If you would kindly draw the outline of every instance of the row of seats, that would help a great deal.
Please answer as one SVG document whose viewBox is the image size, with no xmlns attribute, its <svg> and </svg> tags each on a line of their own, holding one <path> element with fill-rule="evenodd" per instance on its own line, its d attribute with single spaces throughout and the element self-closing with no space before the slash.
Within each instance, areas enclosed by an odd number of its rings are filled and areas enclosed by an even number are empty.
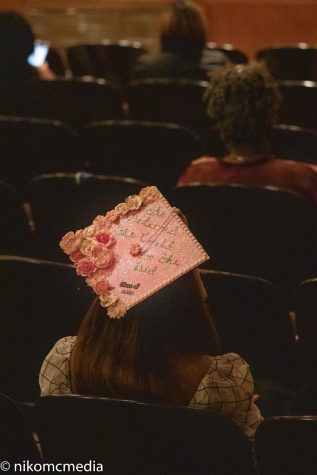
<svg viewBox="0 0 317 475">
<path fill-rule="evenodd" d="M 51 69 L 56 75 L 61 76 L 71 75 L 74 77 L 80 77 L 89 75 L 98 78 L 104 78 L 116 84 L 120 87 L 124 88 L 131 79 L 136 62 L 139 56 L 147 52 L 140 42 L 123 40 L 116 42 L 105 40 L 97 44 L 80 44 L 69 46 L 64 53 L 66 61 L 64 61 L 62 56 L 56 49 L 51 47 L 47 57 L 47 61 Z M 240 64 L 244 64 L 248 62 L 247 55 L 230 44 L 222 44 L 211 42 L 207 42 L 205 49 L 206 54 L 210 50 L 220 51 L 231 63 Z M 201 69 L 199 78 L 206 78 L 208 73 L 205 69 Z M 202 63 L 204 66 L 204 58 Z"/>
<path fill-rule="evenodd" d="M 131 78 L 137 58 L 146 51 L 139 42 L 122 41 L 117 43 L 106 40 L 99 44 L 80 44 L 71 46 L 66 49 L 66 58 L 71 74 L 75 77 L 89 75 L 99 78 L 105 78 L 121 86 L 125 86 Z M 317 50 L 316 45 L 303 43 L 280 46 L 272 46 L 263 48 L 257 51 L 255 56 L 257 60 L 264 61 L 275 78 L 285 80 L 317 80 Z M 230 44 L 221 44 L 210 42 L 206 44 L 206 49 L 220 51 L 227 57 L 230 62 L 237 64 L 246 64 L 249 59 L 247 55 Z M 52 70 L 59 75 L 65 75 L 67 68 L 63 63 L 62 57 L 55 49 L 51 47 L 47 60 Z"/>
<path fill-rule="evenodd" d="M 53 80 L 33 80 L 17 89 L 5 83 L 0 84 L 0 113 L 6 115 L 15 115 L 60 120 L 76 128 L 95 120 L 119 119 L 126 118 L 144 120 L 172 122 L 191 128 L 204 138 L 208 132 L 210 125 L 203 97 L 209 82 L 189 79 L 149 79 L 132 81 L 124 94 L 110 82 L 103 79 L 71 79 L 61 78 Z M 283 99 L 278 122 L 310 128 L 317 129 L 317 83 L 309 81 L 279 81 L 280 89 Z"/>
<path fill-rule="evenodd" d="M 156 184 L 165 191 L 176 184 L 179 177 L 191 161 L 205 154 L 213 156 L 222 156 L 225 152 L 225 148 L 217 133 L 213 132 L 209 134 L 207 150 L 197 135 L 192 131 L 176 124 L 144 121 L 98 121 L 87 125 L 79 133 L 74 129 L 60 122 L 41 119 L 29 119 L 18 117 L 0 116 L 0 151 L 1 155 L 0 178 L 14 185 L 19 191 L 24 192 L 29 181 L 37 175 L 45 173 L 86 171 L 93 173 L 122 176 L 129 176 L 144 182 Z M 274 128 L 272 142 L 273 152 L 276 157 L 314 163 L 317 164 L 317 132 L 298 127 L 279 124 Z"/>
<path fill-rule="evenodd" d="M 213 269 L 253 275 L 267 279 L 280 288 L 286 296 L 291 295 L 297 284 L 306 279 L 317 276 L 316 211 L 308 201 L 294 193 L 271 187 L 252 187 L 240 185 L 222 185 L 210 183 L 204 184 L 194 183 L 174 189 L 165 193 L 170 202 L 182 210 L 187 217 L 191 229 L 211 257 L 213 262 L 205 264 Z M 1 252 L 29 255 L 35 239 L 36 256 L 64 260 L 58 245 L 61 236 L 70 230 L 74 230 L 87 226 L 97 214 L 104 214 L 127 196 L 139 192 L 144 183 L 132 179 L 79 173 L 45 175 L 34 178 L 29 185 L 27 197 L 35 233 L 28 239 L 30 233 L 21 210 L 21 204 L 16 193 L 8 186 L 4 184 L 2 188 L 2 215 L 4 224 L 1 228 Z"/>
<path fill-rule="evenodd" d="M 200 273 L 208 295 L 211 309 L 214 316 L 222 345 L 222 352 L 235 352 L 241 354 L 249 363 L 256 381 L 269 380 L 291 389 L 301 387 L 315 376 L 317 359 L 316 345 L 317 278 L 300 283 L 294 294 L 293 306 L 296 317 L 296 334 L 281 292 L 269 282 L 263 279 L 237 274 L 201 269 Z M 0 302 L 1 356 L 0 391 L 19 401 L 34 402 L 39 395 L 38 377 L 41 365 L 45 357 L 57 340 L 65 336 L 76 335 L 81 319 L 87 311 L 94 297 L 92 291 L 74 270 L 73 265 L 22 257 L 0 255 L 0 269 L 2 278 Z"/>
<path fill-rule="evenodd" d="M 89 463 L 95 463 L 94 470 L 107 474 L 147 475 L 151 473 L 182 475 L 256 475 L 315 475 L 317 462 L 316 450 L 317 436 L 317 416 L 296 416 L 272 417 L 263 421 L 256 432 L 254 458 L 251 453 L 251 448 L 237 426 L 229 419 L 224 416 L 185 407 L 160 406 L 129 401 L 115 400 L 102 397 L 71 395 L 47 396 L 40 399 L 35 407 L 33 421 L 39 437 L 42 455 L 46 463 L 81 463 L 90 468 Z M 36 464 L 42 461 L 31 434 L 30 426 L 20 407 L 11 399 L 1 393 L 0 397 L 1 437 L 2 443 L 1 456 L 11 464 L 26 461 Z"/>
</svg>

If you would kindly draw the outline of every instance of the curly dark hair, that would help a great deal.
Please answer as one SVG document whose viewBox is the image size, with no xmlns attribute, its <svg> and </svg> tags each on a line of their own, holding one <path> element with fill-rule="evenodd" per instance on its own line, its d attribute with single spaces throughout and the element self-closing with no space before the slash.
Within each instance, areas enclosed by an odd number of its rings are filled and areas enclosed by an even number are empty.
<svg viewBox="0 0 317 475">
<path fill-rule="evenodd" d="M 230 65 L 214 73 L 205 97 L 207 104 L 207 112 L 213 123 L 215 128 L 219 130 L 221 136 L 226 144 L 231 145 L 254 148 L 265 140 L 269 140 L 273 124 L 276 120 L 281 98 L 277 84 L 266 68 L 262 63 L 254 62 L 246 65 Z"/>
</svg>

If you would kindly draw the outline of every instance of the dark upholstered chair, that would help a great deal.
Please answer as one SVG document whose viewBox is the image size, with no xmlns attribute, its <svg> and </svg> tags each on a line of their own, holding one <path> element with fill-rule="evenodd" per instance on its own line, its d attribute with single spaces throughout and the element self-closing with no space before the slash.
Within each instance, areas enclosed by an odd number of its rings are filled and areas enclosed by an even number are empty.
<svg viewBox="0 0 317 475">
<path fill-rule="evenodd" d="M 276 416 L 268 419 L 261 423 L 256 432 L 255 444 L 256 458 L 260 475 L 315 475 L 317 464 L 317 416 Z"/>
<path fill-rule="evenodd" d="M 234 47 L 234 45 L 226 43 L 225 44 L 212 42 L 207 42 L 206 47 L 206 49 L 209 49 L 219 51 L 223 53 L 228 59 L 231 63 L 238 64 L 245 64 L 249 61 L 248 57 L 245 53 L 238 49 Z"/>
<path fill-rule="evenodd" d="M 307 81 L 288 81 L 279 81 L 279 88 L 282 95 L 282 103 L 278 121 L 285 124 L 296 125 L 312 129 L 317 129 L 317 116 L 316 112 L 317 108 L 317 82 Z"/>
<path fill-rule="evenodd" d="M 284 302 L 281 292 L 268 281 L 255 277 L 216 271 L 201 269 L 200 274 L 208 295 L 208 302 L 218 330 L 223 352 L 235 352 L 239 354 L 249 363 L 255 378 L 269 379 L 291 385 L 296 355 L 295 343 L 287 308 Z"/>
<path fill-rule="evenodd" d="M 317 313 L 317 278 L 316 278 L 303 281 L 296 289 L 294 300 L 294 308 L 295 312 L 300 345 L 303 355 L 303 366 L 302 370 L 305 382 L 308 382 L 317 377 L 317 321 L 316 317 Z"/>
<path fill-rule="evenodd" d="M 157 474 L 164 475 L 250 475 L 254 473 L 249 444 L 239 428 L 230 420 L 225 417 L 196 409 L 185 407 L 152 405 L 131 401 L 116 400 L 99 397 L 72 395 L 42 397 L 36 405 L 35 412 L 39 437 L 45 462 L 85 462 L 92 460 L 103 464 L 103 474 L 134 475 Z"/>
<path fill-rule="evenodd" d="M 28 223 L 27 217 L 22 206 L 22 202 L 21 198 L 14 187 L 0 180 L 0 213 L 1 217 L 0 236 L 0 254 L 15 254 L 29 256 L 33 255 L 34 251 L 34 237 Z"/>
<path fill-rule="evenodd" d="M 131 77 L 132 72 L 138 57 L 146 51 L 139 42 L 132 42 L 123 40 L 118 42 L 105 41 L 99 44 L 80 44 L 71 46 L 67 48 L 67 54 L 68 60 L 73 76 L 81 76 L 90 75 L 99 78 L 104 78 L 123 88 L 127 84 Z"/>
<path fill-rule="evenodd" d="M 299 44 L 280 46 L 274 46 L 261 49 L 256 54 L 257 60 L 264 61 L 269 70 L 276 79 L 285 80 L 306 80 L 317 81 L 317 49 L 316 45 L 311 45 L 304 43 L 299 43 Z"/>
<path fill-rule="evenodd" d="M 35 228 L 35 235 L 38 253 L 41 257 L 68 262 L 69 260 L 59 247 L 59 241 L 64 234 L 71 230 L 75 230 L 88 226 L 98 214 L 104 214 L 115 207 L 118 203 L 123 201 L 127 196 L 138 193 L 144 184 L 136 180 L 121 177 L 105 176 L 98 176 L 82 173 L 75 174 L 61 174 L 43 175 L 33 179 L 29 188 L 29 195 Z"/>
<path fill-rule="evenodd" d="M 316 377 L 305 385 L 297 392 L 291 407 L 290 413 L 293 415 L 313 415 L 317 416 L 317 381 Z"/>
<path fill-rule="evenodd" d="M 50 68 L 56 76 L 65 76 L 66 72 L 66 70 L 64 62 L 62 57 L 58 50 L 56 48 L 50 47 L 47 55 L 46 60 Z"/>
<path fill-rule="evenodd" d="M 19 190 L 24 192 L 27 184 L 33 177 L 41 173 L 77 171 L 80 167 L 75 149 L 77 136 L 76 132 L 70 127 L 60 122 L 51 120 L 18 117 L 0 116 L 0 151 L 1 157 L 0 174 L 1 178 L 15 185 Z"/>
<path fill-rule="evenodd" d="M 146 120 L 175 123 L 195 130 L 201 137 L 205 137 L 209 124 L 209 120 L 206 113 L 206 107 L 203 100 L 203 96 L 208 84 L 206 81 L 202 81 L 186 79 L 147 79 L 131 81 L 127 91 L 127 98 L 130 110 L 130 117 L 135 120 Z"/>
<path fill-rule="evenodd" d="M 7 462 L 11 464 L 11 468 L 13 471 L 13 463 L 19 463 L 28 460 L 32 463 L 42 462 L 26 417 L 20 407 L 10 398 L 4 394 L 0 394 L 0 417 L 1 421 L 0 428 L 0 438 L 1 442 L 0 447 L 0 455 L 2 463 Z M 3 467 L 1 471 L 5 471 Z"/>
<path fill-rule="evenodd" d="M 104 121 L 93 123 L 84 128 L 80 137 L 79 150 L 83 157 L 87 159 L 88 171 L 108 175 L 129 176 L 158 187 L 164 190 L 169 189 L 176 184 L 178 178 L 184 169 L 190 164 L 192 160 L 199 157 L 202 151 L 199 139 L 193 132 L 175 124 L 157 123 L 141 121 Z"/>
<path fill-rule="evenodd" d="M 316 247 L 316 213 L 311 204 L 297 194 L 270 187 L 250 187 L 236 184 L 228 185 L 194 183 L 189 185 L 174 189 L 170 197 L 171 204 L 180 208 L 187 217 L 191 229 L 211 257 L 211 262 L 207 266 L 212 269 L 257 276 L 270 281 L 291 297 L 296 286 L 303 280 L 314 276 L 317 270 Z"/>
<path fill-rule="evenodd" d="M 317 164 L 317 130 L 304 128 L 299 126 L 282 124 L 274 125 L 272 143 L 272 151 L 277 158 Z"/>
<path fill-rule="evenodd" d="M 24 86 L 24 94 L 25 110 L 21 112 L 21 115 L 59 120 L 73 126 L 78 127 L 93 120 L 104 119 L 119 119 L 123 115 L 120 92 L 115 86 L 103 79 L 73 79 L 60 78 L 52 80 L 41 80 L 41 79 L 30 81 Z"/>
<path fill-rule="evenodd" d="M 0 391 L 4 393 L 18 401 L 35 401 L 39 395 L 38 377 L 41 365 L 46 355 L 57 340 L 65 336 L 77 334 L 77 330 L 81 319 L 86 312 L 93 299 L 92 292 L 85 283 L 80 281 L 72 266 L 57 263 L 19 257 L 7 256 L 0 256 L 1 293 L 0 298 L 0 366 Z"/>
</svg>

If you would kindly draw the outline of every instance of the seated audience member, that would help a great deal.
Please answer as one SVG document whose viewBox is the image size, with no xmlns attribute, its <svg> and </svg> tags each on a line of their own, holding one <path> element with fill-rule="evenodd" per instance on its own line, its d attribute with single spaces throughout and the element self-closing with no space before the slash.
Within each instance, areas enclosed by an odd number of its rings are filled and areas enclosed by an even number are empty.
<svg viewBox="0 0 317 475">
<path fill-rule="evenodd" d="M 49 68 L 47 63 L 40 67 L 33 67 L 28 64 L 28 57 L 33 52 L 34 46 L 34 36 L 30 25 L 25 18 L 18 13 L 13 11 L 0 11 L 0 80 L 9 83 L 22 83 L 26 80 L 36 78 L 51 79 L 55 76 Z"/>
<path fill-rule="evenodd" d="M 43 362 L 39 379 L 42 395 L 75 393 L 129 399 L 152 403 L 183 405 L 226 415 L 239 425 L 247 437 L 253 438 L 257 427 L 262 418 L 259 410 L 253 401 L 253 379 L 248 365 L 238 354 L 230 353 L 218 356 L 218 338 L 205 301 L 206 294 L 197 269 L 189 270 L 209 258 L 172 207 L 168 207 L 164 199 L 155 187 L 147 187 L 103 216 L 98 216 L 91 226 L 73 233 L 67 233 L 59 244 L 75 263 L 77 273 L 86 277 L 86 281 L 98 295 L 81 324 L 77 336 L 68 336 L 58 341 Z"/>
<path fill-rule="evenodd" d="M 228 153 L 224 158 L 203 157 L 192 162 L 179 179 L 178 186 L 192 182 L 238 183 L 253 186 L 274 186 L 301 194 L 317 205 L 317 175 L 313 170 L 313 166 L 303 163 L 278 159 L 273 156 L 270 143 L 273 126 L 276 120 L 280 101 L 280 97 L 277 85 L 264 66 L 257 63 L 246 65 L 227 66 L 213 75 L 206 97 L 207 101 L 207 111 L 226 146 Z"/>
<path fill-rule="evenodd" d="M 161 17 L 160 30 L 160 53 L 154 54 L 145 54 L 140 57 L 137 63 L 134 74 L 134 79 L 157 78 L 167 78 L 178 77 L 182 78 L 207 79 L 207 71 L 228 63 L 228 60 L 222 52 L 204 49 L 206 41 L 206 22 L 203 12 L 199 6 L 192 2 L 184 0 L 172 2 Z"/>
</svg>

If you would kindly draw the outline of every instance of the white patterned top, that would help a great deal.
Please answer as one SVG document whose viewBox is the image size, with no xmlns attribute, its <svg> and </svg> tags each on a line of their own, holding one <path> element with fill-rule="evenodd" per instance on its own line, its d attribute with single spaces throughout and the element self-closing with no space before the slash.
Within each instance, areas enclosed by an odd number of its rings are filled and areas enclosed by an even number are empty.
<svg viewBox="0 0 317 475">
<path fill-rule="evenodd" d="M 228 416 L 239 425 L 247 437 L 253 439 L 257 427 L 262 420 L 261 413 L 252 400 L 254 388 L 254 382 L 248 364 L 238 355 L 234 353 L 229 353 L 214 357 L 211 366 L 201 381 L 189 405 L 190 407 L 207 410 Z M 72 349 L 76 340 L 75 336 L 61 338 L 54 346 L 43 362 L 40 372 L 39 380 L 41 395 L 58 394 L 71 394 L 71 388 L 69 374 L 69 360 Z"/>
</svg>

